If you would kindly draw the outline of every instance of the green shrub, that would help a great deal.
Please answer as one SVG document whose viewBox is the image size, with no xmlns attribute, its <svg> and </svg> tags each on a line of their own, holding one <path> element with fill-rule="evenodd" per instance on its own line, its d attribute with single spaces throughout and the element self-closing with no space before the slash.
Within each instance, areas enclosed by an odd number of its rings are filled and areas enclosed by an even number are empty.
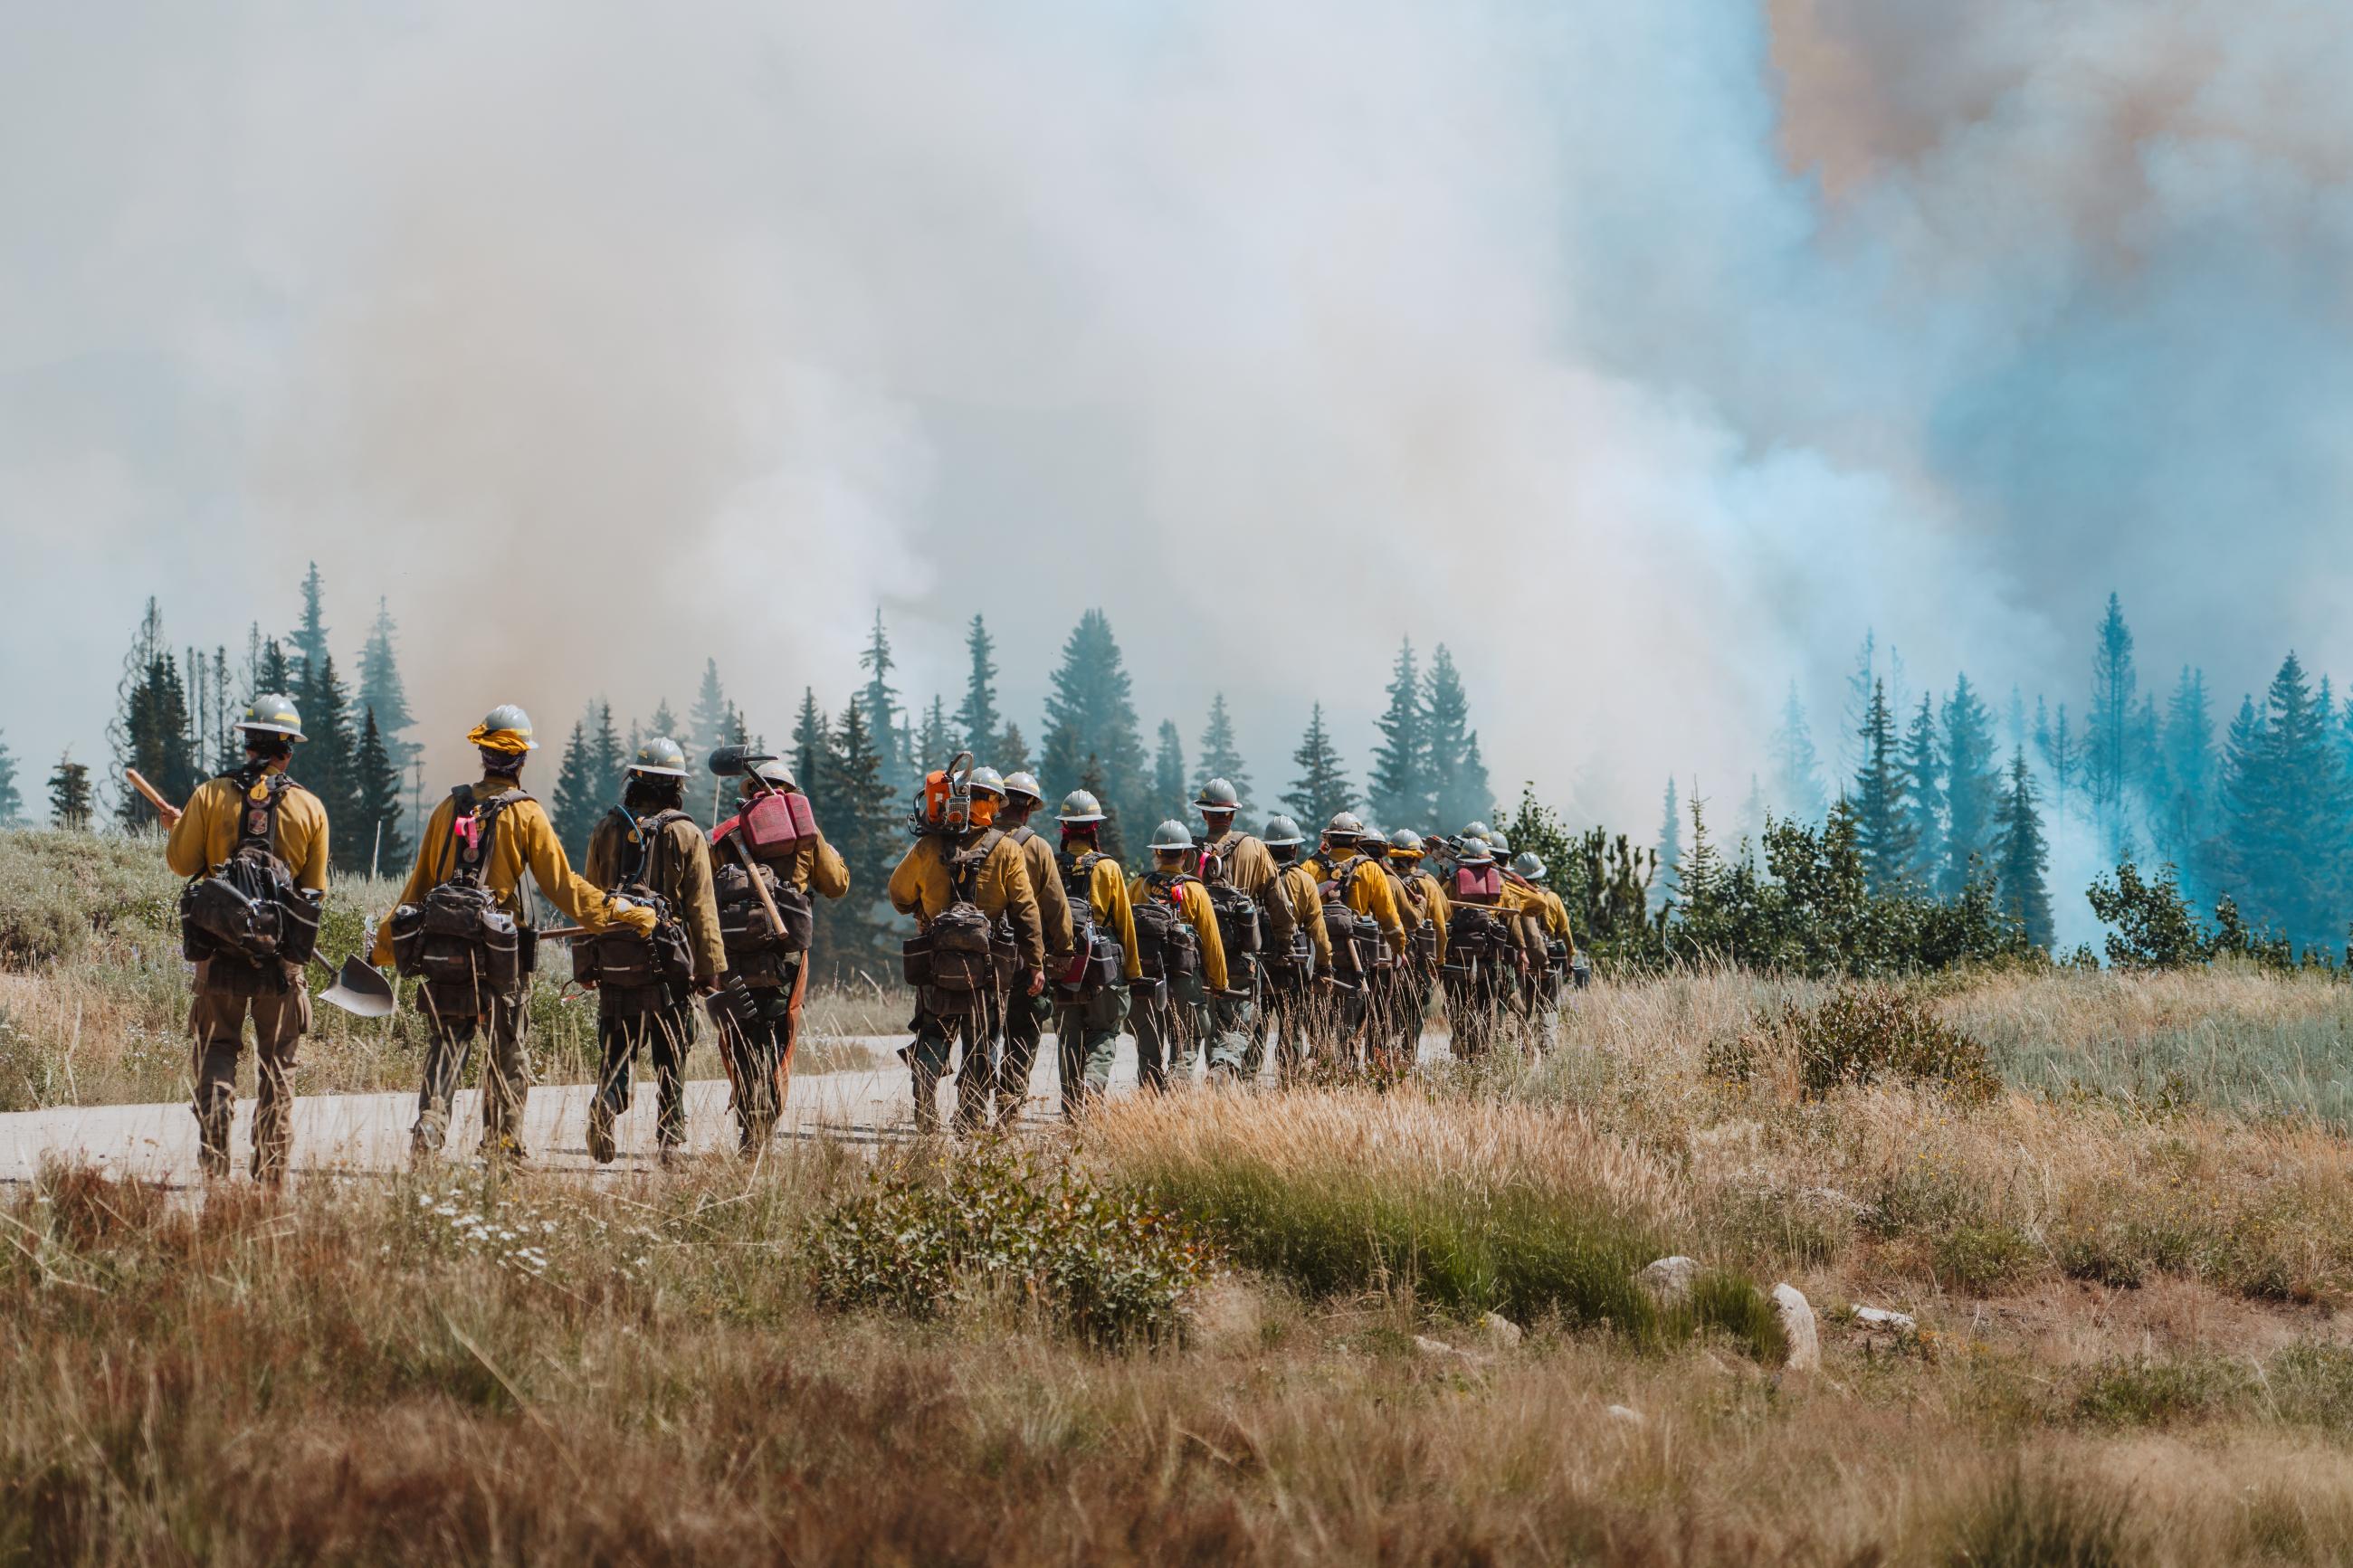
<svg viewBox="0 0 2353 1568">
<path fill-rule="evenodd" d="M 2031 1473 L 2013 1460 L 2012 1466 L 1977 1500 L 1960 1520 L 1943 1561 L 1952 1568 L 2110 1568 L 2134 1560 L 2126 1537 L 2130 1498 L 2045 1472 Z"/>
<path fill-rule="evenodd" d="M 1932 1262 L 1938 1275 L 1964 1289 L 1980 1295 L 1989 1294 L 2018 1280 L 2031 1269 L 2034 1256 L 2033 1245 L 2015 1226 L 1996 1223 L 1970 1223 L 1956 1226 L 1937 1238 L 1931 1248 Z"/>
<path fill-rule="evenodd" d="M 1789 1063 L 1800 1097 L 1818 1100 L 1837 1089 L 1882 1082 L 1936 1086 L 1964 1102 L 1983 1102 L 2000 1087 L 1981 1044 L 1936 1016 L 1926 1002 L 1887 984 L 1842 984 L 1812 1009 L 1787 1001 L 1778 1014 L 1759 1010 L 1750 1028 L 1734 1041 L 1710 1050 L 1710 1070 L 1718 1076 L 1746 1081 L 1775 1062 Z"/>
<path fill-rule="evenodd" d="M 160 843 L 153 838 L 63 830 L 28 829 L 0 832 L 0 967 L 29 968 L 55 963 L 79 954 L 94 934 L 120 927 L 172 939 L 177 934 L 176 900 L 180 881 L 164 866 Z"/>
<path fill-rule="evenodd" d="M 1012 1298 L 1032 1304 L 1082 1339 L 1101 1345 L 1162 1342 L 1178 1337 L 1187 1300 L 1212 1271 L 1212 1254 L 1192 1229 L 1141 1197 L 1102 1191 L 1065 1160 L 1043 1172 L 1031 1155 L 1006 1143 L 991 1143 L 931 1169 L 911 1163 L 876 1170 L 865 1189 L 829 1206 L 815 1222 L 810 1241 L 816 1300 L 839 1310 L 875 1309 L 919 1318 L 936 1317 L 957 1307 Z"/>
<path fill-rule="evenodd" d="M 2106 1362 L 2094 1368 L 2076 1394 L 2074 1412 L 2084 1420 L 2116 1426 L 2152 1426 L 2218 1413 L 2238 1404 L 2249 1388 L 2247 1369 L 2216 1358 L 2164 1361 L 2135 1358 Z"/>
</svg>

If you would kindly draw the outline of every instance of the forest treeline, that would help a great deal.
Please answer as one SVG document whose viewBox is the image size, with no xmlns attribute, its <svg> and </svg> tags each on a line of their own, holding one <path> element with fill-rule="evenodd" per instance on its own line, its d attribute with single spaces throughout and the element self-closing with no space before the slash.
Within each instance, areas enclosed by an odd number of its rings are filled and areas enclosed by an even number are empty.
<svg viewBox="0 0 2353 1568">
<path fill-rule="evenodd" d="M 1701 955 L 1781 970 L 1885 972 L 2049 952 L 2053 938 L 2051 831 L 2093 834 L 2104 862 L 2129 868 L 2090 891 L 2096 913 L 2120 933 L 2110 956 L 2239 951 L 2285 962 L 2335 953 L 2353 909 L 2353 705 L 2288 654 L 2261 700 L 2250 694 L 2218 734 L 2203 671 L 2184 666 L 2161 701 L 2141 685 L 2123 605 L 2112 595 L 2095 629 L 2084 701 L 2011 690 L 2000 709 L 1963 673 L 1943 692 L 1912 692 L 1900 658 L 1867 636 L 1855 658 L 1832 755 L 1823 756 L 1795 685 L 1728 833 L 1696 795 L 1668 782 L 1662 829 L 1648 846 L 1606 831 L 1572 832 L 1530 787 L 1507 822 L 1516 848 L 1535 850 L 1578 920 L 1579 939 L 1606 961 L 1641 964 Z M 1463 681 L 1447 648 L 1398 650 L 1375 749 L 1359 784 L 1314 706 L 1281 789 L 1261 789 L 1239 749 L 1224 695 L 1214 694 L 1192 743 L 1172 719 L 1146 736 L 1110 619 L 1089 609 L 1063 642 L 1035 743 L 999 702 L 995 643 L 983 616 L 969 621 L 965 690 L 908 702 L 885 622 L 878 611 L 854 684 L 830 707 L 806 687 L 785 735 L 754 727 L 707 659 L 690 703 L 622 720 L 603 698 L 541 736 L 551 755 L 535 776 L 561 836 L 578 857 L 642 735 L 670 735 L 696 757 L 731 741 L 765 743 L 788 759 L 862 889 L 881 889 L 904 842 L 903 815 L 923 772 L 965 748 L 1003 771 L 1034 770 L 1050 794 L 1085 786 L 1106 803 L 1108 848 L 1173 813 L 1210 776 L 1235 783 L 1248 820 L 1280 808 L 1312 825 L 1356 809 L 1380 826 L 1451 830 L 1498 811 Z M 396 624 L 381 599 L 350 664 L 337 661 L 316 565 L 301 580 L 300 617 L 284 634 L 250 626 L 242 651 L 172 646 L 152 599 L 123 660 L 104 788 L 69 750 L 47 777 L 47 817 L 63 826 L 143 826 L 150 809 L 116 782 L 130 765 L 174 799 L 239 756 L 233 723 L 254 691 L 289 691 L 306 719 L 297 773 L 331 811 L 339 870 L 396 869 L 430 798 L 400 671 Z M 890 972 L 902 931 L 886 904 L 855 896 L 820 925 L 820 972 Z M 0 736 L 0 825 L 27 819 L 16 762 Z"/>
</svg>

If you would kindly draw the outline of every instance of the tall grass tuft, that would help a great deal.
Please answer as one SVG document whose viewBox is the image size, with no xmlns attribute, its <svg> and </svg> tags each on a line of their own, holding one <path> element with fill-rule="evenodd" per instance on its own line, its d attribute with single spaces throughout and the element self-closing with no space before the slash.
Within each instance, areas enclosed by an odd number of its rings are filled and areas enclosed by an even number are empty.
<svg viewBox="0 0 2353 1568">
<path fill-rule="evenodd" d="M 1944 1559 L 1949 1568 L 2116 1568 L 2137 1559 L 2128 1547 L 2126 1526 L 2130 1499 L 2049 1471 L 2032 1471 L 2014 1461 L 1964 1514 Z"/>
</svg>

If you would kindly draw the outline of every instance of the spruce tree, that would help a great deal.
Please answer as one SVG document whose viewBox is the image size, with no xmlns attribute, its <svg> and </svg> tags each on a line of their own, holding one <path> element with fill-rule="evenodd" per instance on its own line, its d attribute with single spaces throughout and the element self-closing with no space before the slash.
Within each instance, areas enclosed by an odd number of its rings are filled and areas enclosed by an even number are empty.
<svg viewBox="0 0 2353 1568">
<path fill-rule="evenodd" d="M 2002 793 L 1994 820 L 1995 846 L 1992 857 L 2000 908 L 2021 925 L 2030 942 L 2047 950 L 2053 941 L 2054 927 L 2052 903 L 2047 885 L 2048 854 L 2031 771 L 2022 746 L 2014 749 L 2006 789 Z"/>
<path fill-rule="evenodd" d="M 23 802 L 17 780 L 18 770 L 16 761 L 4 741 L 0 741 L 0 828 L 20 826 L 23 821 Z"/>
<path fill-rule="evenodd" d="M 827 760 L 832 753 L 833 739 L 825 711 L 815 700 L 813 689 L 806 688 L 793 731 L 791 770 L 796 783 L 807 799 L 822 831 L 829 811 L 829 799 L 825 789 Z"/>
<path fill-rule="evenodd" d="M 995 758 L 1001 751 L 1001 720 L 997 706 L 995 681 L 997 670 L 993 659 L 994 645 L 981 615 L 973 616 L 966 638 L 969 664 L 966 692 L 955 717 L 964 745 L 984 761 Z"/>
<path fill-rule="evenodd" d="M 117 687 L 117 709 L 106 731 L 116 784 L 115 817 L 123 826 L 137 827 L 158 821 L 153 809 L 123 779 L 123 770 L 133 766 L 169 800 L 185 801 L 193 788 L 195 769 L 185 694 L 164 630 L 158 602 L 151 596 L 123 661 Z"/>
<path fill-rule="evenodd" d="M 381 735 L 384 752 L 401 771 L 423 748 L 403 738 L 403 732 L 414 726 L 415 720 L 407 705 L 394 640 L 397 628 L 388 611 L 388 602 L 380 596 L 378 612 L 360 658 L 354 701 L 361 710 L 374 715 Z"/>
<path fill-rule="evenodd" d="M 1199 755 L 1194 783 L 1196 789 L 1211 778 L 1224 778 L 1234 786 L 1243 813 L 1252 810 L 1253 787 L 1239 749 L 1226 699 L 1221 691 L 1214 694 L 1207 721 L 1199 741 Z"/>
<path fill-rule="evenodd" d="M 1439 828 L 1451 832 L 1472 819 L 1485 819 L 1494 812 L 1495 803 L 1475 732 L 1470 727 L 1467 696 L 1449 649 L 1442 643 L 1434 649 L 1427 679 L 1423 716 L 1432 791 L 1431 807 Z"/>
<path fill-rule="evenodd" d="M 1946 752 L 1938 733 L 1932 698 L 1924 693 L 1905 736 L 1901 763 L 1905 793 L 1905 814 L 1914 839 L 1912 858 L 1905 870 L 1905 880 L 1925 893 L 1938 887 L 1943 879 L 1947 842 Z"/>
<path fill-rule="evenodd" d="M 1736 825 L 1737 835 L 1745 847 L 1759 843 L 1770 813 L 1759 775 L 1752 772 L 1749 788 L 1744 799 Z M 1518 840 L 1515 835 L 1514 841 L 1516 846 Z"/>
<path fill-rule="evenodd" d="M 2132 765 L 2131 721 L 2137 681 L 2133 658 L 2134 640 L 2122 615 L 2119 597 L 2110 594 L 2094 651 L 2092 694 L 2084 740 L 2084 776 L 2086 797 L 2113 850 L 2121 845 L 2124 829 L 2123 809 Z"/>
<path fill-rule="evenodd" d="M 1660 834 L 1654 848 L 1655 863 L 1662 870 L 1651 891 L 1651 906 L 1653 912 L 1664 908 L 1678 893 L 1682 858 L 1682 815 L 1675 779 L 1671 775 L 1666 783 Z"/>
<path fill-rule="evenodd" d="M 352 870 L 380 874 L 385 867 L 398 867 L 406 860 L 406 847 L 401 827 L 401 773 L 385 744 L 374 709 L 364 709 L 360 744 L 355 757 L 358 775 L 358 816 L 350 831 L 330 834 L 337 862 Z M 352 848 L 347 856 L 343 847 L 347 841 Z"/>
<path fill-rule="evenodd" d="M 1944 704 L 1947 830 L 1937 889 L 1946 899 L 1958 899 L 1966 889 L 1976 862 L 1991 858 L 1995 831 L 1994 818 L 2000 793 L 1991 717 L 1964 674 L 1957 677 L 1954 691 Z"/>
<path fill-rule="evenodd" d="M 1875 683 L 1861 739 L 1862 763 L 1852 795 L 1857 840 L 1869 888 L 1873 894 L 1893 894 L 1904 889 L 1915 847 L 1911 824 L 1905 816 L 1905 782 L 1897 753 L 1894 724 L 1883 682 Z"/>
<path fill-rule="evenodd" d="M 351 820 L 357 811 L 360 793 L 357 762 L 358 742 L 347 690 L 339 677 L 332 652 L 322 654 L 317 663 L 303 662 L 296 667 L 296 701 L 302 717 L 305 742 L 298 747 L 289 772 L 319 798 L 332 824 Z M 331 843 L 336 845 L 336 864 L 348 868 L 351 865 L 349 840 L 331 834 Z"/>
<path fill-rule="evenodd" d="M 2179 864 L 2189 864 L 2196 847 L 2212 834 L 2217 759 L 2212 715 L 2202 672 L 2184 665 L 2168 706 L 2161 743 L 2166 795 L 2154 810 L 2154 826 L 2161 852 Z"/>
<path fill-rule="evenodd" d="M 1047 704 L 1043 752 L 1044 783 L 1050 791 L 1065 791 L 1077 784 L 1090 755 L 1098 760 L 1103 786 L 1098 793 L 1107 810 L 1130 824 L 1143 824 L 1146 835 L 1152 823 L 1147 763 L 1131 695 L 1132 683 L 1108 619 L 1100 609 L 1089 609 L 1065 642 L 1061 662 L 1052 677 Z"/>
<path fill-rule="evenodd" d="M 1778 799 L 1782 814 L 1810 826 L 1821 822 L 1826 808 L 1820 760 L 1795 679 L 1788 684 L 1779 724 L 1770 741 L 1770 757 L 1775 776 L 1774 797 Z"/>
<path fill-rule="evenodd" d="M 1004 724 L 997 744 L 1002 771 L 1008 773 L 1018 771 L 1033 771 L 1033 763 L 1026 739 L 1018 724 L 1009 721 Z"/>
<path fill-rule="evenodd" d="M 1097 846 L 1102 853 L 1129 870 L 1149 868 L 1148 850 L 1143 851 L 1144 859 L 1133 866 L 1129 865 L 1119 813 L 1107 797 L 1105 773 L 1100 758 L 1091 753 L 1082 760 L 1076 787 L 1094 795 L 1103 807 L 1104 820 L 1097 825 Z M 1144 830 L 1143 842 L 1148 844 L 1151 829 Z"/>
<path fill-rule="evenodd" d="M 302 617 L 289 639 L 296 679 L 301 679 L 305 673 L 319 670 L 329 656 L 329 629 L 322 620 L 322 591 L 320 573 L 315 562 L 311 562 L 301 585 Z"/>
<path fill-rule="evenodd" d="M 74 761 L 68 747 L 47 781 L 50 821 L 59 828 L 86 829 L 91 826 L 95 805 L 88 766 Z"/>
<path fill-rule="evenodd" d="M 2053 815 L 2063 823 L 2071 793 L 2075 791 L 2083 772 L 2083 757 L 2080 741 L 2071 725 L 2068 706 L 2063 702 L 2058 705 L 2054 721 L 2038 742 L 2046 771 L 2052 782 Z"/>
<path fill-rule="evenodd" d="M 735 718 L 720 679 L 714 658 L 707 658 L 696 697 L 687 720 L 688 735 L 681 738 L 683 749 L 699 759 L 734 742 Z"/>
<path fill-rule="evenodd" d="M 597 793 L 597 816 L 619 801 L 625 789 L 627 767 L 634 756 L 623 747 L 608 701 L 601 700 L 590 705 L 587 714 L 587 740 L 589 773 Z M 592 827 L 596 816 L 589 817 Z"/>
<path fill-rule="evenodd" d="M 251 667 L 252 677 L 248 699 L 262 694 L 294 695 L 298 688 L 296 673 L 279 640 L 273 637 L 258 644 L 256 662 Z"/>
<path fill-rule="evenodd" d="M 1164 720 L 1159 726 L 1154 764 L 1154 794 L 1158 808 L 1167 811 L 1171 816 L 1181 818 L 1189 815 L 1189 801 L 1180 732 L 1173 721 Z"/>
<path fill-rule="evenodd" d="M 880 606 L 876 607 L 869 646 L 860 655 L 860 665 L 870 676 L 859 700 L 864 710 L 862 729 L 878 759 L 881 777 L 887 781 L 896 780 L 903 768 L 913 765 L 902 742 L 903 734 L 896 691 L 888 679 L 895 664 Z M 925 768 L 937 764 L 925 762 Z"/>
<path fill-rule="evenodd" d="M 1388 705 L 1377 723 L 1383 740 L 1376 750 L 1367 792 L 1369 808 L 1381 822 L 1396 826 L 1431 823 L 1435 811 L 1435 793 L 1430 776 L 1430 752 L 1419 668 L 1409 638 L 1401 642 L 1388 689 Z"/>
<path fill-rule="evenodd" d="M 1868 628 L 1845 683 L 1843 710 L 1838 761 L 1840 776 L 1850 779 L 1856 777 L 1866 760 L 1862 748 L 1874 689 L 1880 679 L 1875 631 Z"/>
<path fill-rule="evenodd" d="M 549 805 L 551 823 L 575 868 L 585 861 L 587 841 L 595 825 L 610 802 L 603 791 L 586 721 L 576 721 L 564 748 Z"/>
<path fill-rule="evenodd" d="M 956 752 L 965 749 L 962 733 L 952 724 L 942 697 L 936 695 L 925 712 L 910 756 L 913 772 L 920 775 L 934 768 L 944 767 Z M 988 753 L 976 750 L 973 757 L 976 765 L 994 765 Z"/>
<path fill-rule="evenodd" d="M 668 703 L 666 697 L 659 701 L 653 715 L 645 727 L 644 735 L 669 738 L 681 746 L 681 750 L 689 752 L 690 771 L 704 765 L 707 759 L 692 755 L 691 736 L 683 731 L 680 721 Z"/>
<path fill-rule="evenodd" d="M 831 816 L 825 831 L 847 864 L 852 892 L 848 896 L 839 950 L 842 964 L 858 974 L 877 978 L 890 973 L 897 963 L 901 939 L 899 921 L 886 900 L 887 881 L 904 845 L 903 823 L 897 795 L 869 732 L 862 699 L 846 704 L 833 728 L 833 741 L 823 779 Z"/>
<path fill-rule="evenodd" d="M 2306 948 L 2332 947 L 2343 933 L 2347 860 L 2345 840 L 2348 787 L 2343 757 L 2337 742 L 2334 713 L 2324 711 L 2295 654 L 2290 652 L 2274 679 L 2248 751 L 2235 760 L 2228 828 L 2232 860 L 2244 886 L 2238 901 L 2256 923 L 2274 926 L 2292 942 Z"/>
<path fill-rule="evenodd" d="M 1299 773 L 1282 799 L 1287 811 L 1300 821 L 1311 842 L 1334 816 L 1353 809 L 1357 800 L 1346 779 L 1339 754 L 1330 740 L 1319 702 L 1313 707 L 1310 722 L 1293 758 Z"/>
</svg>

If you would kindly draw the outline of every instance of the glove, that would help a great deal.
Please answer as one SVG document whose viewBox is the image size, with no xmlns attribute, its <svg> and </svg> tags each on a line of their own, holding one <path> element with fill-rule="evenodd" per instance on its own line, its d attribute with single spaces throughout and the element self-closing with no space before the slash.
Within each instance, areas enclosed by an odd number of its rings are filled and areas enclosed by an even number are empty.
<svg viewBox="0 0 2353 1568">
<path fill-rule="evenodd" d="M 638 904 L 618 909 L 615 913 L 616 923 L 627 927 L 639 936 L 651 938 L 658 923 L 654 910 Z"/>
</svg>

